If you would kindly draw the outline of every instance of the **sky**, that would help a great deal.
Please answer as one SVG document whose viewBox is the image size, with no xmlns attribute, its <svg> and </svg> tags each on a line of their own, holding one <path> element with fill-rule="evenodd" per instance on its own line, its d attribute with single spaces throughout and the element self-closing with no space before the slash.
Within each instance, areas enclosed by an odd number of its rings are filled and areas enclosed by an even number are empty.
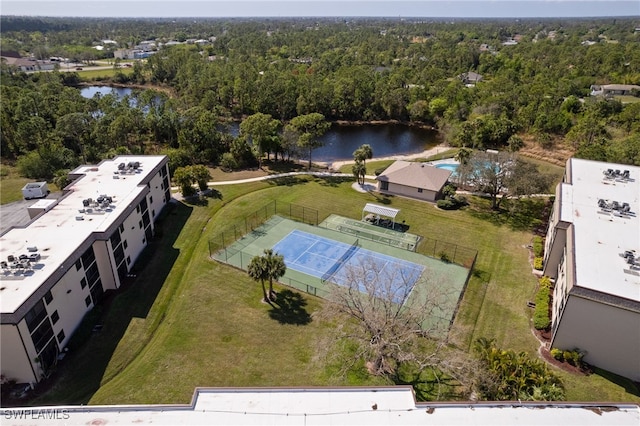
<svg viewBox="0 0 640 426">
<path fill-rule="evenodd" d="M 90 17 L 250 17 L 433 17 L 510 18 L 525 18 L 635 16 L 640 18 L 640 0 L 444 0 L 333 0 L 329 1 L 313 0 L 175 0 L 171 1 L 143 0 L 122 1 L 100 0 L 0 0 L 0 15 Z"/>
</svg>

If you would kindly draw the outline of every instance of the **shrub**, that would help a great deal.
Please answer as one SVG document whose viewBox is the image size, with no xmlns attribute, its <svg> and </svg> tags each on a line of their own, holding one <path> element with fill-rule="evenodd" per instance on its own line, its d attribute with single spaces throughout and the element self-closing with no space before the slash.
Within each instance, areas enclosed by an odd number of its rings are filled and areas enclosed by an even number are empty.
<svg viewBox="0 0 640 426">
<path fill-rule="evenodd" d="M 544 330 L 549 328 L 551 321 L 549 314 L 550 288 L 540 287 L 537 293 L 535 302 L 536 304 L 533 321 L 534 321 L 534 327 L 539 330 Z"/>
<path fill-rule="evenodd" d="M 551 289 L 552 287 L 551 279 L 549 277 L 545 276 L 544 276 L 539 279 L 539 284 L 541 288 L 546 288 Z"/>
<path fill-rule="evenodd" d="M 462 195 L 456 195 L 454 198 L 457 203 L 459 207 L 468 205 L 468 201 L 466 197 Z"/>
<path fill-rule="evenodd" d="M 446 252 L 442 251 L 439 254 L 439 256 L 440 260 L 446 263 L 450 263 L 451 261 L 451 260 L 449 256 Z"/>
<path fill-rule="evenodd" d="M 584 355 L 579 349 L 569 350 L 563 350 L 556 348 L 551 348 L 550 354 L 557 360 L 561 362 L 566 362 L 574 366 L 578 367 L 582 367 L 582 359 Z"/>
<path fill-rule="evenodd" d="M 457 189 L 453 184 L 448 184 L 444 186 L 442 190 L 442 194 L 445 199 L 447 198 L 454 197 Z"/>
<path fill-rule="evenodd" d="M 543 238 L 539 236 L 535 236 L 533 239 L 533 250 L 534 256 L 538 257 L 542 257 L 544 252 L 544 245 Z"/>
<path fill-rule="evenodd" d="M 541 257 L 535 257 L 534 260 L 534 269 L 538 270 L 542 270 L 543 268 L 543 258 Z"/>
<path fill-rule="evenodd" d="M 375 170 L 374 173 L 377 177 L 378 176 L 384 172 L 388 167 L 389 166 L 384 166 L 386 167 L 381 167 Z"/>
<path fill-rule="evenodd" d="M 550 352 L 551 356 L 557 360 L 562 362 L 564 360 L 563 351 L 559 349 L 555 348 L 552 348 Z"/>
<path fill-rule="evenodd" d="M 444 210 L 453 210 L 457 208 L 458 206 L 456 202 L 453 200 L 448 198 L 446 199 L 442 199 L 437 201 L 437 207 Z"/>
<path fill-rule="evenodd" d="M 223 170 L 233 170 L 238 168 L 238 163 L 232 153 L 227 152 L 222 155 L 222 159 L 221 160 L 220 165 Z"/>
</svg>

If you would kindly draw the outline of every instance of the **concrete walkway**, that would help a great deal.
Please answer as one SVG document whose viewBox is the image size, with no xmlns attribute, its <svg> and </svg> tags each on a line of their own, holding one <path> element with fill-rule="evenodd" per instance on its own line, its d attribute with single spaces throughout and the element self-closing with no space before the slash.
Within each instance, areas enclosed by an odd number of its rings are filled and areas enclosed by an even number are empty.
<svg viewBox="0 0 640 426">
<path fill-rule="evenodd" d="M 316 172 L 305 171 L 301 172 L 292 172 L 276 174 L 244 179 L 223 181 L 215 181 L 207 182 L 208 186 L 215 186 L 241 184 L 279 178 L 302 175 L 311 175 L 319 177 L 353 177 L 353 174 L 334 172 L 330 171 L 324 172 Z M 408 160 L 420 158 L 425 158 L 445 151 L 450 148 L 441 144 L 437 146 L 419 153 L 403 155 L 398 155 L 383 157 L 375 157 L 369 161 L 396 160 Z M 344 160 L 346 161 L 328 162 L 314 162 L 317 164 L 326 166 L 330 169 L 338 170 L 343 166 L 349 164 L 353 164 L 354 160 Z M 366 174 L 365 179 L 375 181 L 376 176 Z M 178 191 L 180 187 L 171 187 L 171 191 Z"/>
</svg>

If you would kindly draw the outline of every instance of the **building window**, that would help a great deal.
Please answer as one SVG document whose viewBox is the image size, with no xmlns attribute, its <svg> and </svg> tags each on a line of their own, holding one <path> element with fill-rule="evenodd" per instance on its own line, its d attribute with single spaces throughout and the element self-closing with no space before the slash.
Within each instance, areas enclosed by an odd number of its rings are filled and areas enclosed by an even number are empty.
<svg viewBox="0 0 640 426">
<path fill-rule="evenodd" d="M 128 243 L 126 239 L 125 241 L 124 239 L 123 244 L 124 249 L 127 249 L 128 247 Z"/>
<path fill-rule="evenodd" d="M 380 184 L 381 190 L 388 190 L 389 184 L 387 181 L 380 181 Z"/>
<path fill-rule="evenodd" d="M 61 330 L 57 335 L 57 339 L 59 343 L 62 343 L 63 340 L 64 342 L 65 336 L 64 330 Z"/>
<path fill-rule="evenodd" d="M 124 226 L 122 223 L 119 227 L 120 234 L 121 233 L 125 232 L 124 231 Z"/>
<path fill-rule="evenodd" d="M 81 259 L 78 259 L 75 263 L 76 270 L 80 270 L 82 267 Z"/>
<path fill-rule="evenodd" d="M 117 229 L 112 235 L 110 238 L 112 249 L 114 249 L 120 244 L 121 240 L 120 232 Z"/>
<path fill-rule="evenodd" d="M 141 219 L 139 222 L 139 228 L 142 229 L 143 224 Z"/>
<path fill-rule="evenodd" d="M 84 289 L 87 285 L 87 281 L 85 277 L 84 276 L 81 280 L 80 285 L 81 283 L 81 288 Z"/>
<path fill-rule="evenodd" d="M 126 261 L 128 266 L 129 264 L 130 266 L 131 261 L 130 256 L 127 256 Z"/>
<path fill-rule="evenodd" d="M 53 297 L 50 289 L 44 296 L 45 302 L 47 305 L 51 303 L 53 299 Z"/>
<path fill-rule="evenodd" d="M 136 212 L 139 213 L 140 213 L 140 206 L 139 204 L 136 208 Z"/>
<path fill-rule="evenodd" d="M 54 311 L 52 315 L 51 314 L 51 318 L 52 324 L 54 324 L 55 325 L 59 319 L 59 315 L 57 311 L 58 310 Z"/>
<path fill-rule="evenodd" d="M 89 296 L 88 295 L 85 299 L 85 303 L 88 308 L 91 304 L 91 297 Z"/>
<path fill-rule="evenodd" d="M 423 189 L 422 188 L 418 188 L 418 193 L 422 193 L 423 191 Z"/>
<path fill-rule="evenodd" d="M 152 216 L 155 217 L 155 211 L 153 208 L 152 212 Z"/>
<path fill-rule="evenodd" d="M 26 324 L 30 332 L 32 332 L 40 325 L 47 315 L 45 306 L 43 302 L 39 300 L 34 306 L 24 317 Z"/>
<path fill-rule="evenodd" d="M 81 256 L 82 262 L 83 265 L 85 269 L 89 268 L 95 261 L 95 255 L 94 251 L 92 247 L 89 247 L 85 253 Z"/>
</svg>

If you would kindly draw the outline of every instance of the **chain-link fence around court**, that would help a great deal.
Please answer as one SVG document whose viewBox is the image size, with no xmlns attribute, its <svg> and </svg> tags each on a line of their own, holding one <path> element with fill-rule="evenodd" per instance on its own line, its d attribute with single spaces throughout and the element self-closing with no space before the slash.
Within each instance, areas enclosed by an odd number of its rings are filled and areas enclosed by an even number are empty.
<svg viewBox="0 0 640 426">
<path fill-rule="evenodd" d="M 385 230 L 388 241 L 368 229 L 362 229 L 344 225 L 355 220 L 344 218 L 345 222 L 339 227 L 329 224 L 332 215 L 327 218 L 321 218 L 318 210 L 305 206 L 274 200 L 246 216 L 226 225 L 223 230 L 212 238 L 209 242 L 209 254 L 221 261 L 227 263 L 229 258 L 235 255 L 262 235 L 273 221 L 273 226 L 279 222 L 279 217 L 285 217 L 301 223 L 333 229 L 342 233 L 351 234 L 359 238 L 363 238 L 380 243 L 401 248 L 444 261 L 460 265 L 471 270 L 475 264 L 478 254 L 477 250 L 441 240 L 419 236 L 409 244 L 403 244 L 404 237 L 401 232 L 394 231 L 398 236 L 389 235 L 392 231 Z"/>
<path fill-rule="evenodd" d="M 238 241 L 244 240 L 239 246 L 246 246 L 259 237 L 254 231 L 268 222 L 272 218 L 277 221 L 278 216 L 287 218 L 304 223 L 317 226 L 320 220 L 318 210 L 295 204 L 274 200 L 246 216 L 226 225 L 223 231 L 213 237 L 209 242 L 209 253 L 211 257 L 221 250 L 225 250 L 225 254 L 229 247 Z"/>
</svg>

